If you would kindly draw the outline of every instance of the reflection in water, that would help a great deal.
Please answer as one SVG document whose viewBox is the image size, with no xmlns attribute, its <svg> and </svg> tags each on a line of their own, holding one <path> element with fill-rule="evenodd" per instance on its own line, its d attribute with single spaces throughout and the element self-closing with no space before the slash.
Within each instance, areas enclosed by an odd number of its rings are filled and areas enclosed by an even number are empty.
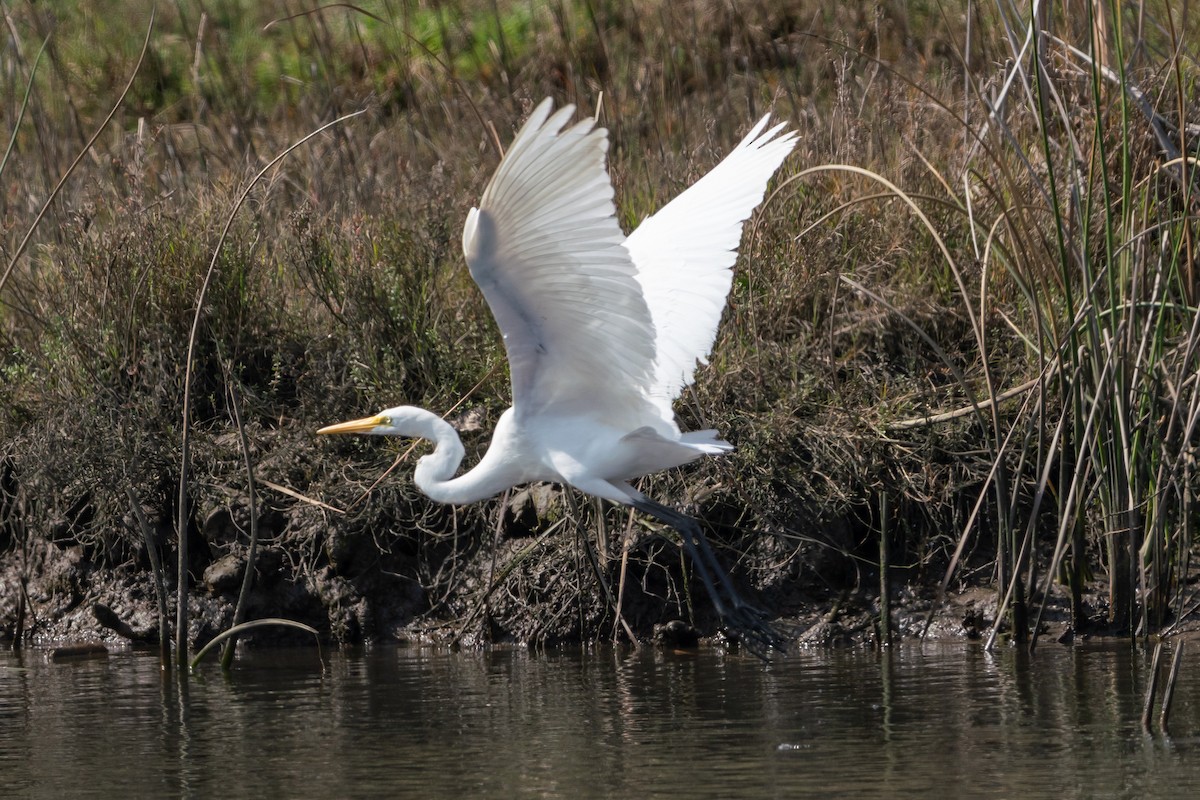
<svg viewBox="0 0 1200 800">
<path fill-rule="evenodd" d="M 683 796 L 853 797 L 930 796 L 1181 797 L 1200 782 L 1200 657 L 1186 655 L 1172 719 L 1176 738 L 1142 735 L 1138 724 L 1149 659 L 1131 648 L 1044 648 L 1032 657 L 1014 652 L 987 654 L 974 645 L 900 646 L 891 652 L 844 650 L 801 652 L 765 667 L 752 658 L 707 651 L 687 655 L 606 649 L 534 654 L 519 650 L 455 653 L 440 649 L 392 648 L 327 656 L 323 665 L 309 649 L 251 653 L 226 677 L 212 665 L 186 680 L 160 670 L 154 653 L 119 653 L 104 659 L 51 663 L 39 652 L 0 656 L 0 794 L 29 797 L 147 795 L 510 797 Z"/>
</svg>

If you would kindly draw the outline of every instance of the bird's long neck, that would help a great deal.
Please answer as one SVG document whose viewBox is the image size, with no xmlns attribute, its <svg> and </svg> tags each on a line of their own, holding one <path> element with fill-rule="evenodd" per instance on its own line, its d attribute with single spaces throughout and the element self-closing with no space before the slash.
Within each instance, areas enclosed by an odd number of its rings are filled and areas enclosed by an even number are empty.
<svg viewBox="0 0 1200 800">
<path fill-rule="evenodd" d="M 420 490 L 436 502 L 455 504 L 466 504 L 488 498 L 511 486 L 512 482 L 492 468 L 487 456 L 473 469 L 458 477 L 454 477 L 460 466 L 465 452 L 456 430 L 436 414 L 411 406 L 403 419 L 392 422 L 402 435 L 423 438 L 436 443 L 433 452 L 419 459 L 414 475 L 414 482 Z"/>
</svg>

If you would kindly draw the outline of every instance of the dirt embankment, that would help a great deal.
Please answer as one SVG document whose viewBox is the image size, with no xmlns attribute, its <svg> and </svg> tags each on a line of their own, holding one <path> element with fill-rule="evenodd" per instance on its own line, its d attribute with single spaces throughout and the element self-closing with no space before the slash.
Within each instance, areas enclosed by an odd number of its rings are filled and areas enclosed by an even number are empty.
<svg viewBox="0 0 1200 800">
<path fill-rule="evenodd" d="M 686 641 L 690 636 L 720 635 L 720 623 L 671 532 L 614 508 L 598 520 L 594 506 L 565 503 L 558 488 L 538 484 L 476 509 L 452 510 L 413 496 L 402 474 L 349 511 L 291 495 L 269 480 L 262 490 L 256 532 L 259 542 L 246 618 L 281 617 L 315 626 L 326 640 L 343 643 L 398 639 L 542 644 L 594 640 Z M 52 523 L 47 535 L 35 535 L 10 512 L 4 529 L 7 540 L 0 568 L 0 636 L 41 643 L 155 642 L 159 629 L 155 580 L 145 542 L 160 549 L 172 625 L 176 590 L 173 520 L 146 504 L 140 519 L 129 507 L 119 521 L 123 530 L 102 537 L 89 525 L 96 511 L 77 503 L 73 513 Z M 851 553 L 846 526 L 804 543 L 788 532 L 737 532 L 716 523 L 709 531 L 741 592 L 776 618 L 799 646 L 879 643 L 878 570 L 868 561 L 866 542 Z M 197 509 L 190 542 L 189 642 L 197 649 L 231 624 L 246 564 L 251 523 L 245 496 L 226 486 Z M 908 568 L 896 567 L 892 595 L 894 636 L 985 637 L 996 615 L 997 595 L 992 589 L 958 589 L 934 609 L 935 590 Z M 1073 630 L 1099 631 L 1090 620 L 1073 623 L 1063 597 L 1053 597 L 1038 625 L 1043 638 L 1068 641 Z M 250 634 L 249 645 L 298 640 L 293 631 L 274 629 Z M 701 518 L 720 519 L 719 507 L 697 508 Z M 1102 598 L 1094 597 L 1088 611 L 1101 620 Z M 9 497 L 19 496 L 11 470 L 6 477 Z"/>
</svg>

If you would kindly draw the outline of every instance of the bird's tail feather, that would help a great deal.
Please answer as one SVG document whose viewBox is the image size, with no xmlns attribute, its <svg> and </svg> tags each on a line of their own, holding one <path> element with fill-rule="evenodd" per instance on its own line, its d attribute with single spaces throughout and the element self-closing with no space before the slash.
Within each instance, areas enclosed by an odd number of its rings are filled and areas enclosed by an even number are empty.
<svg viewBox="0 0 1200 800">
<path fill-rule="evenodd" d="M 701 448 L 703 453 L 716 455 L 732 451 L 735 446 L 725 441 L 717 438 L 717 432 L 714 428 L 683 433 L 680 438 L 681 442 Z"/>
<path fill-rule="evenodd" d="M 683 434 L 679 439 L 664 437 L 648 425 L 628 433 L 621 440 L 634 446 L 637 455 L 620 470 L 627 477 L 635 477 L 686 464 L 704 456 L 720 455 L 733 449 L 732 445 L 716 438 L 716 432 L 712 430 L 698 431 Z"/>
</svg>

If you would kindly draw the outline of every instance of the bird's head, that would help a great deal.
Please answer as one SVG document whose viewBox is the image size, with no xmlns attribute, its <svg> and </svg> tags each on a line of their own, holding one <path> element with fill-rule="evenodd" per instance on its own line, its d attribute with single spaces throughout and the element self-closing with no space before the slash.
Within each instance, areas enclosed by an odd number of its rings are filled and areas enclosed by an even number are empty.
<svg viewBox="0 0 1200 800">
<path fill-rule="evenodd" d="M 375 415 L 331 425 L 318 429 L 317 434 L 355 434 L 400 436 L 407 435 L 396 426 L 409 416 L 404 413 L 408 407 L 398 407 L 382 411 Z"/>
<path fill-rule="evenodd" d="M 436 415 L 426 410 L 413 406 L 397 406 L 367 417 L 324 427 L 318 430 L 317 434 L 359 434 L 422 438 L 440 442 L 448 438 L 458 439 L 452 427 Z"/>
</svg>

